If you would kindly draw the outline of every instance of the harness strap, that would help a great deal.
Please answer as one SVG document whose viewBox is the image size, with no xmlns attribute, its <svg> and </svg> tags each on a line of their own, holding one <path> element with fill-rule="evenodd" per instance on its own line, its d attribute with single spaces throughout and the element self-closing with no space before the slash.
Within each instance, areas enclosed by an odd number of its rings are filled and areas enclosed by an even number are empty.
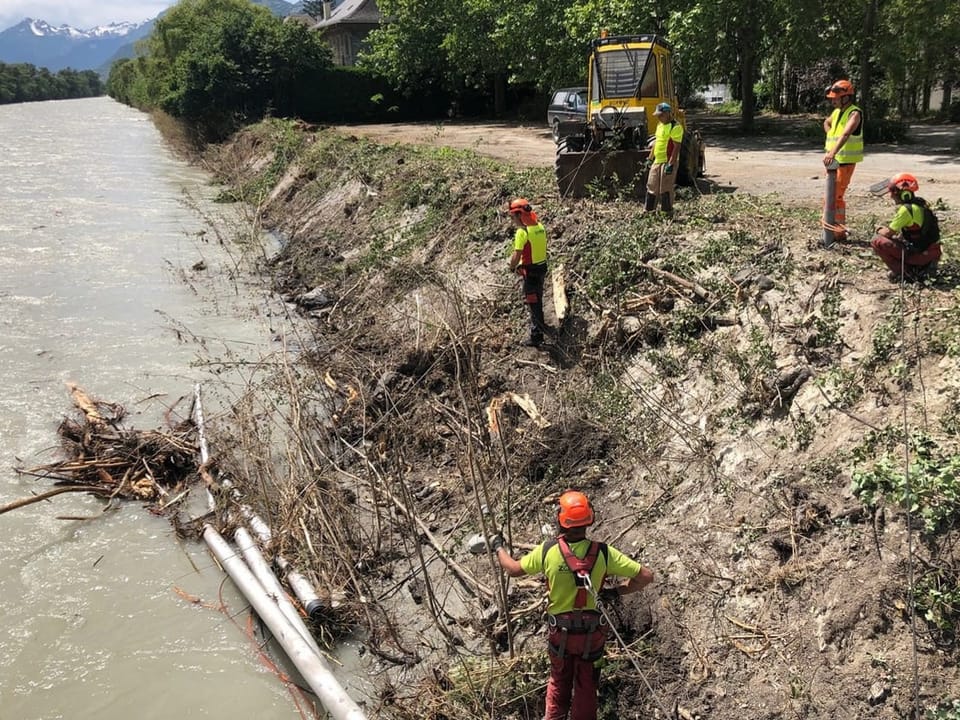
<svg viewBox="0 0 960 720">
<path fill-rule="evenodd" d="M 573 553 L 564 537 L 560 536 L 558 540 L 558 546 L 567 565 L 574 575 L 577 591 L 574 603 L 574 611 L 581 611 L 586 606 L 588 582 L 600 551 L 600 543 L 591 540 L 590 548 L 584 558 L 579 558 Z"/>
</svg>

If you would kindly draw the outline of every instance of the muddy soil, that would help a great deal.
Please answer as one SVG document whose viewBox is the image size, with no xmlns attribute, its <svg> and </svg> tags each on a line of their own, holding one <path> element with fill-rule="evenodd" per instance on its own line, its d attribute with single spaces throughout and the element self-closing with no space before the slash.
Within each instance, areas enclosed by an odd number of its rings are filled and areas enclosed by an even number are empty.
<svg viewBox="0 0 960 720">
<path fill-rule="evenodd" d="M 788 202 L 822 202 L 824 190 L 824 174 L 820 159 L 822 155 L 821 118 L 760 118 L 757 133 L 747 138 L 739 134 L 734 120 L 727 117 L 692 114 L 691 121 L 702 131 L 707 147 L 707 169 L 702 187 L 705 191 L 740 192 L 758 195 L 775 194 Z M 911 172 L 919 179 L 922 195 L 931 201 L 941 198 L 953 208 L 960 207 L 960 125 L 915 124 L 910 127 L 909 142 L 902 145 L 883 144 L 868 146 L 864 162 L 858 166 L 848 193 L 851 214 L 856 212 L 856 198 L 866 196 L 871 185 L 900 172 Z M 448 146 L 472 151 L 528 167 L 552 167 L 556 147 L 546 126 L 497 122 L 472 123 L 448 122 L 432 124 L 426 123 L 341 126 L 341 131 L 373 138 L 381 142 Z"/>
</svg>

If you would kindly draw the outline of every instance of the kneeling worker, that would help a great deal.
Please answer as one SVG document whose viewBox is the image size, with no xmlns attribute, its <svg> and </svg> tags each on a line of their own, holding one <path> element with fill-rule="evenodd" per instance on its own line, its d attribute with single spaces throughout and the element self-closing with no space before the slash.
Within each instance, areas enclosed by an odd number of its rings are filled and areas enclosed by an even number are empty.
<svg viewBox="0 0 960 720">
<path fill-rule="evenodd" d="M 517 561 L 502 547 L 502 540 L 494 543 L 498 563 L 512 577 L 539 574 L 545 575 L 549 589 L 548 624 L 548 648 L 551 664 L 551 672 L 547 687 L 545 720 L 565 720 L 569 716 L 571 720 L 597 720 L 597 688 L 600 670 L 596 663 L 603 655 L 608 626 L 598 609 L 597 601 L 611 602 L 620 596 L 639 591 L 653 581 L 653 572 L 614 548 L 586 537 L 586 528 L 594 523 L 594 513 L 586 496 L 581 492 L 569 491 L 560 496 L 557 519 L 559 536 L 538 546 Z M 629 578 L 627 583 L 603 589 L 604 577 L 609 576 Z"/>
<path fill-rule="evenodd" d="M 901 173 L 891 178 L 887 185 L 887 192 L 898 208 L 888 226 L 878 227 L 871 244 L 875 252 L 883 261 L 889 270 L 889 279 L 893 281 L 921 279 L 930 275 L 935 271 L 942 253 L 938 221 L 926 200 L 915 195 L 919 189 L 917 179 L 909 173 Z"/>
</svg>

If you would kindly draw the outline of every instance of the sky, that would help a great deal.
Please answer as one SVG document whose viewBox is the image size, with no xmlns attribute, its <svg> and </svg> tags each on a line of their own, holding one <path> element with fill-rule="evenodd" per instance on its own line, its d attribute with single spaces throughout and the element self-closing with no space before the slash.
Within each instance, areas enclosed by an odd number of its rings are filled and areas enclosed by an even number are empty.
<svg viewBox="0 0 960 720">
<path fill-rule="evenodd" d="M 78 29 L 85 30 L 98 26 L 120 21 L 141 22 L 155 17 L 165 9 L 175 4 L 177 0 L 0 0 L 0 32 L 20 22 L 27 17 L 37 20 L 44 20 L 54 27 L 66 24 Z"/>
</svg>

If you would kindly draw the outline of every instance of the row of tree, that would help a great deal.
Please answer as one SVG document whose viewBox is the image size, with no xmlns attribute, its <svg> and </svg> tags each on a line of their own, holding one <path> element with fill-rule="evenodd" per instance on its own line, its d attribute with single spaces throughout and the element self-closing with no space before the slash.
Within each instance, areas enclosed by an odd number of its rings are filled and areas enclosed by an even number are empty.
<svg viewBox="0 0 960 720">
<path fill-rule="evenodd" d="M 141 43 L 136 58 L 115 63 L 106 86 L 111 96 L 142 109 L 158 108 L 195 124 L 211 140 L 267 113 L 322 117 L 325 95 L 372 108 L 380 98 L 379 114 L 400 105 L 372 90 L 380 80 L 423 108 L 481 98 L 497 115 L 506 115 L 523 92 L 542 99 L 552 87 L 585 83 L 587 44 L 604 30 L 612 34 L 661 33 L 675 46 L 677 83 L 687 99 L 712 82 L 727 82 L 741 102 L 743 125 L 751 128 L 756 109 L 766 107 L 780 112 L 823 111 L 825 87 L 839 77 L 851 77 L 870 118 L 911 117 L 928 109 L 932 87 L 941 82 L 949 105 L 952 86 L 960 77 L 960 4 L 952 0 L 853 0 L 845 5 L 819 0 L 428 0 L 377 0 L 385 23 L 368 37 L 360 62 L 361 76 L 333 78 L 330 51 L 321 34 L 298 22 L 284 22 L 247 0 L 183 0 L 157 21 L 153 34 Z"/>
<path fill-rule="evenodd" d="M 104 94 L 104 87 L 97 73 L 91 70 L 79 71 L 68 68 L 52 74 L 47 68 L 38 68 L 31 64 L 8 64 L 0 63 L 0 104 L 4 104 L 48 100 L 70 99 L 97 96 Z"/>
<path fill-rule="evenodd" d="M 498 112 L 503 112 L 509 86 L 528 83 L 544 91 L 554 87 L 585 83 L 585 47 L 605 29 L 612 35 L 658 32 L 666 35 L 677 51 L 679 85 L 689 96 L 712 82 L 728 82 L 742 102 L 744 125 L 751 126 L 755 109 L 762 106 L 785 112 L 820 110 L 826 85 L 842 76 L 853 79 L 870 116 L 910 116 L 929 109 L 931 88 L 942 82 L 949 105 L 951 88 L 960 79 L 960 4 L 952 0 L 851 0 L 845 3 L 807 0 L 377 0 L 382 15 L 391 21 L 373 33 L 364 64 L 413 92 L 429 92 L 438 87 L 454 92 L 484 87 L 496 98 Z"/>
<path fill-rule="evenodd" d="M 117 61 L 111 68 L 107 82 L 107 92 L 119 101 L 144 109 L 159 109 L 193 124 L 205 139 L 217 139 L 243 122 L 257 119 L 269 112 L 287 116 L 298 114 L 299 106 L 320 89 L 313 86 L 313 79 L 332 64 L 330 48 L 318 33 L 297 22 L 285 23 L 263 7 L 254 5 L 247 0 L 183 0 L 156 21 L 154 32 L 138 45 L 137 58 Z"/>
</svg>

